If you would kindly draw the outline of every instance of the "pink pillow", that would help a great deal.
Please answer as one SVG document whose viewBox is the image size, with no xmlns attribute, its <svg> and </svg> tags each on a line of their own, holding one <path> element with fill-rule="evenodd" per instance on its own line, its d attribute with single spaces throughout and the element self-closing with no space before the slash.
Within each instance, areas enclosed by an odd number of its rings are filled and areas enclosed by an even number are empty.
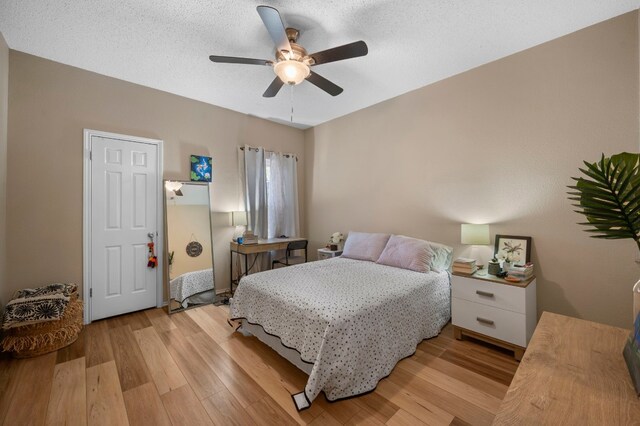
<svg viewBox="0 0 640 426">
<path fill-rule="evenodd" d="M 433 256 L 433 252 L 427 241 L 417 239 L 399 235 L 392 235 L 376 263 L 425 273 L 430 271 L 430 266 Z"/>
<path fill-rule="evenodd" d="M 390 236 L 389 234 L 350 232 L 349 233 L 343 250 L 342 257 L 360 260 L 372 261 L 373 262 L 377 261 L 385 247 Z"/>
</svg>

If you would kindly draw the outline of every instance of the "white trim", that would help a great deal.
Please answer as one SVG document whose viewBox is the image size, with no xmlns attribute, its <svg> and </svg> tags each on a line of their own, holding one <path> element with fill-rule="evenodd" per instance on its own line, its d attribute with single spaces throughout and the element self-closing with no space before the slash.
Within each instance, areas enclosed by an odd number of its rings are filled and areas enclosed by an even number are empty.
<svg viewBox="0 0 640 426">
<path fill-rule="evenodd" d="M 84 129 L 83 135 L 83 288 L 84 310 L 84 323 L 88 325 L 91 321 L 91 304 L 89 299 L 91 272 L 91 201 L 91 162 L 90 158 L 91 148 L 91 140 L 93 136 L 157 145 L 157 230 L 156 253 L 164 253 L 164 229 L 162 225 L 164 221 L 163 183 L 163 141 L 159 140 L 119 134 L 88 129 Z M 163 256 L 158 254 L 157 277 L 157 288 L 156 307 L 163 307 Z"/>
</svg>

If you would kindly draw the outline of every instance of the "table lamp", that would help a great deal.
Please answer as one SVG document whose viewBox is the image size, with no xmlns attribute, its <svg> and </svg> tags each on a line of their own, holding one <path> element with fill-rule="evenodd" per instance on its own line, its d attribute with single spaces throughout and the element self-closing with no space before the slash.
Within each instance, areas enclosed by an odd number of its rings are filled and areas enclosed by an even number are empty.
<svg viewBox="0 0 640 426">
<path fill-rule="evenodd" d="M 490 245 L 490 239 L 489 224 L 461 224 L 461 244 L 470 245 Z M 482 269 L 484 265 L 478 263 L 478 268 Z M 486 272 L 482 272 L 483 275 Z"/>
<path fill-rule="evenodd" d="M 246 226 L 248 222 L 247 221 L 247 212 L 245 211 L 233 211 L 232 214 L 232 225 L 237 227 L 238 226 Z"/>
<path fill-rule="evenodd" d="M 461 244 L 470 245 L 486 245 L 490 244 L 489 224 L 461 224 Z"/>
<path fill-rule="evenodd" d="M 237 241 L 237 238 L 241 235 L 240 228 L 241 227 L 247 226 L 248 222 L 247 221 L 247 211 L 231 211 L 232 224 L 235 228 L 234 232 L 233 241 Z"/>
</svg>

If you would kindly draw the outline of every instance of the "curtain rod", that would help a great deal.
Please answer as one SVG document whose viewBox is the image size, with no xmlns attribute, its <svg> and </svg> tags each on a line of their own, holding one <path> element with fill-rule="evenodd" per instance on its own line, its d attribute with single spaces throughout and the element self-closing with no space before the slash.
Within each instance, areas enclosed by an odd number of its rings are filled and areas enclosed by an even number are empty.
<svg viewBox="0 0 640 426">
<path fill-rule="evenodd" d="M 286 153 L 282 155 L 287 158 L 292 157 L 296 159 L 297 162 L 298 160 L 298 159 L 297 155 L 293 154 L 288 154 Z M 251 150 L 255 150 L 256 152 L 260 149 L 252 147 L 248 147 L 250 151 Z M 263 150 L 267 153 L 275 153 L 277 152 L 273 151 Z M 244 146 L 240 146 L 239 149 L 243 151 L 244 151 L 245 147 Z"/>
</svg>

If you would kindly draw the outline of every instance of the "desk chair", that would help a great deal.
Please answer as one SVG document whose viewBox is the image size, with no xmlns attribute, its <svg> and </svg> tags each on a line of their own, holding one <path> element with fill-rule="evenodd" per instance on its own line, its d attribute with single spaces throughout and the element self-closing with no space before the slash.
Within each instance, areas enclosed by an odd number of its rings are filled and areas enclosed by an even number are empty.
<svg viewBox="0 0 640 426">
<path fill-rule="evenodd" d="M 288 266 L 298 263 L 303 257 L 301 256 L 292 256 L 292 252 L 296 250 L 304 250 L 304 264 L 307 262 L 307 250 L 308 240 L 301 240 L 299 241 L 295 241 L 288 243 L 286 250 L 284 259 L 278 259 L 272 261 L 272 270 L 276 264 L 280 264 Z"/>
</svg>

